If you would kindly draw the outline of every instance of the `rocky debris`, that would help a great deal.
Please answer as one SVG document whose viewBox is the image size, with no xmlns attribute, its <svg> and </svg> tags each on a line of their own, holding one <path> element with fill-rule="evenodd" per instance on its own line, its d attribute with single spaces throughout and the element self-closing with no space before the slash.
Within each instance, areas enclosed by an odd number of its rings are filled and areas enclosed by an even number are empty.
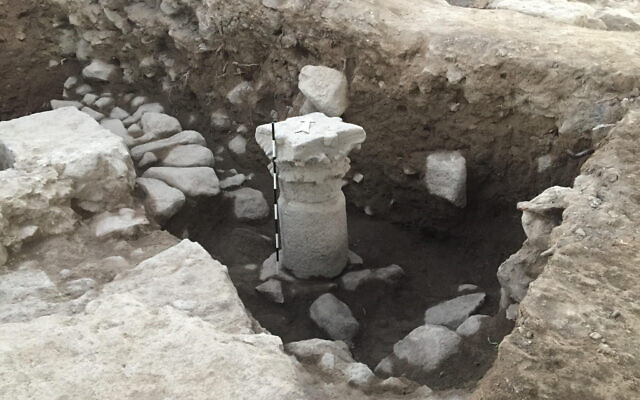
<svg viewBox="0 0 640 400">
<path fill-rule="evenodd" d="M 109 117 L 114 119 L 123 120 L 129 117 L 130 115 L 127 111 L 119 107 L 114 107 L 111 111 L 109 115 Z"/>
<path fill-rule="evenodd" d="M 451 300 L 446 301 L 429 308 L 425 313 L 425 323 L 433 325 L 444 325 L 451 329 L 455 329 L 461 324 L 474 312 L 483 304 L 486 296 L 484 293 L 474 293 L 457 297 Z"/>
<path fill-rule="evenodd" d="M 93 232 L 96 237 L 101 238 L 116 236 L 121 237 L 131 237 L 139 233 L 142 228 L 149 224 L 149 222 L 143 213 L 129 208 L 123 208 L 115 212 L 104 212 L 92 218 L 91 223 Z"/>
<path fill-rule="evenodd" d="M 186 200 L 185 196 L 181 191 L 170 186 L 160 180 L 151 178 L 139 178 L 135 181 L 142 189 L 146 195 L 144 202 L 146 210 L 152 217 L 160 222 L 165 222 L 178 212 L 183 206 Z"/>
<path fill-rule="evenodd" d="M 206 142 L 203 136 L 195 131 L 189 130 L 187 131 L 183 131 L 169 138 L 150 142 L 136 146 L 131 149 L 131 156 L 134 161 L 139 161 L 146 152 L 155 152 L 170 148 L 179 145 L 196 144 L 206 146 Z"/>
<path fill-rule="evenodd" d="M 344 113 L 348 106 L 348 84 L 346 76 L 341 72 L 334 69 L 323 66 L 315 66 L 307 65 L 301 69 L 299 76 L 299 81 L 298 86 L 300 90 L 304 95 L 312 104 L 314 108 L 330 117 L 339 117 Z"/>
<path fill-rule="evenodd" d="M 144 178 L 153 178 L 158 179 L 181 191 L 187 196 L 191 197 L 200 196 L 215 196 L 220 192 L 218 179 L 213 169 L 206 167 L 191 167 L 187 168 L 165 167 L 152 167 L 145 171 L 143 175 Z"/>
<path fill-rule="evenodd" d="M 247 178 L 244 174 L 236 174 L 234 175 L 226 178 L 220 181 L 220 188 L 224 190 L 235 187 L 240 186 L 245 182 Z"/>
<path fill-rule="evenodd" d="M 361 183 L 364 179 L 364 175 L 360 173 L 356 173 L 352 178 L 352 180 L 356 183 Z"/>
<path fill-rule="evenodd" d="M 430 194 L 440 197 L 447 200 L 456 206 L 462 208 L 466 207 L 466 182 L 467 178 L 466 163 L 465 159 L 459 151 L 443 151 L 434 153 L 428 155 L 426 161 L 426 167 L 425 182 Z"/>
<path fill-rule="evenodd" d="M 32 236 L 40 237 L 68 232 L 73 229 L 78 217 L 71 207 L 72 198 L 76 207 L 93 213 L 116 208 L 131 206 L 131 195 L 135 174 L 126 148 L 118 137 L 98 125 L 95 121 L 76 109 L 67 107 L 0 123 L 0 147 L 11 154 L 11 169 L 0 170 L 0 209 L 2 234 L 0 244 L 16 250 L 23 241 Z"/>
<path fill-rule="evenodd" d="M 247 81 L 243 81 L 238 84 L 227 94 L 226 98 L 232 105 L 237 106 L 247 105 L 252 106 L 257 102 L 256 94 L 252 84 Z"/>
<path fill-rule="evenodd" d="M 351 250 L 349 250 L 348 255 L 348 261 L 349 265 L 354 266 L 360 266 L 364 264 L 362 257 L 361 257 L 357 254 Z"/>
<path fill-rule="evenodd" d="M 220 109 L 212 113 L 210 117 L 211 126 L 218 131 L 228 131 L 231 127 L 232 123 L 230 118 L 224 110 Z"/>
<path fill-rule="evenodd" d="M 400 279 L 404 276 L 404 272 L 403 268 L 395 264 L 383 268 L 374 269 L 372 279 L 381 281 L 387 284 L 397 284 Z"/>
<path fill-rule="evenodd" d="M 373 373 L 368 366 L 362 363 L 357 363 L 355 362 L 348 365 L 344 370 L 348 382 L 356 386 L 366 386 L 373 382 L 375 378 Z"/>
<path fill-rule="evenodd" d="M 242 188 L 227 193 L 233 200 L 233 211 L 234 215 L 237 219 L 247 221 L 260 220 L 269 216 L 270 208 L 262 192 L 252 188 Z"/>
<path fill-rule="evenodd" d="M 151 152 L 146 152 L 137 164 L 138 168 L 144 169 L 158 162 L 158 158 L 155 154 Z"/>
<path fill-rule="evenodd" d="M 92 109 L 92 108 L 86 106 L 80 109 L 80 111 L 86 114 L 95 120 L 98 121 L 102 120 L 104 118 L 104 114 L 101 113 Z"/>
<path fill-rule="evenodd" d="M 119 75 L 119 68 L 114 65 L 109 64 L 104 62 L 100 60 L 94 60 L 82 70 L 82 74 L 85 79 L 101 81 L 105 82 L 109 82 L 113 81 L 117 79 Z"/>
<path fill-rule="evenodd" d="M 359 329 L 359 323 L 353 316 L 348 306 L 331 294 L 327 293 L 322 295 L 315 300 L 310 307 L 309 312 L 310 318 L 334 340 L 342 340 L 349 343 L 357 333 Z"/>
<path fill-rule="evenodd" d="M 237 155 L 242 155 L 246 153 L 246 146 L 247 142 L 246 140 L 242 135 L 238 134 L 228 143 L 228 147 L 231 152 Z"/>
<path fill-rule="evenodd" d="M 148 103 L 142 105 L 138 108 L 134 114 L 124 120 L 125 125 L 130 125 L 139 122 L 144 114 L 148 112 L 164 113 L 164 108 L 161 104 L 157 103 Z"/>
<path fill-rule="evenodd" d="M 140 141 L 147 141 L 159 139 L 163 139 L 180 132 L 182 128 L 179 121 L 173 117 L 163 113 L 150 111 L 143 114 L 141 118 L 141 123 L 144 134 Z"/>
<path fill-rule="evenodd" d="M 286 281 L 293 281 L 296 279 L 287 273 L 282 266 L 278 267 L 276 259 L 276 253 L 274 252 L 263 262 L 261 268 L 259 278 L 262 282 L 272 278 L 275 278 Z"/>
<path fill-rule="evenodd" d="M 191 144 L 189 145 L 179 145 L 172 148 L 161 158 L 161 165 L 173 167 L 195 167 L 199 166 L 206 167 L 212 167 L 214 164 L 214 154 L 207 148 L 200 145 Z"/>
<path fill-rule="evenodd" d="M 88 291 L 96 287 L 96 283 L 94 279 L 90 278 L 82 278 L 67 282 L 65 285 L 65 293 L 74 299 L 79 297 L 83 295 Z"/>
<path fill-rule="evenodd" d="M 77 109 L 79 109 L 83 108 L 83 104 L 77 101 L 65 100 L 51 100 L 50 102 L 52 110 L 54 110 L 65 107 L 73 107 Z"/>
<path fill-rule="evenodd" d="M 127 130 L 121 120 L 117 119 L 108 119 L 103 119 L 100 123 L 101 126 L 108 130 L 112 133 L 122 138 L 125 145 L 129 147 L 133 145 L 135 139 L 129 135 Z"/>
<path fill-rule="evenodd" d="M 456 330 L 456 333 L 462 337 L 467 337 L 475 335 L 480 329 L 484 323 L 490 319 L 490 317 L 486 315 L 473 315 L 468 318 L 461 324 L 460 324 Z"/>
<path fill-rule="evenodd" d="M 462 284 L 457 287 L 457 292 L 462 294 L 465 293 L 475 292 L 479 290 L 479 288 L 477 285 L 471 284 Z"/>
<path fill-rule="evenodd" d="M 282 216 L 281 223 L 283 247 L 283 264 L 297 277 L 305 279 L 312 277 L 335 277 L 343 271 L 348 262 L 348 245 L 345 197 L 341 190 L 343 177 L 349 169 L 348 153 L 365 141 L 366 134 L 362 128 L 356 125 L 344 123 L 340 118 L 329 118 L 319 112 L 301 117 L 292 118 L 276 123 L 276 139 L 278 151 L 277 163 L 281 192 L 278 202 L 279 211 Z M 271 124 L 258 126 L 256 133 L 256 141 L 269 158 L 272 152 Z"/>
<path fill-rule="evenodd" d="M 387 267 L 371 270 L 373 269 L 367 269 L 349 272 L 343 275 L 340 279 L 340 284 L 343 289 L 349 291 L 355 291 L 364 283 L 375 281 L 379 281 L 388 284 L 397 284 L 401 277 L 404 276 L 404 270 L 399 266 L 394 264 Z"/>
<path fill-rule="evenodd" d="M 280 281 L 275 279 L 270 279 L 265 282 L 257 286 L 255 290 L 263 295 L 268 299 L 274 303 L 283 304 L 285 300 L 282 288 L 282 285 Z"/>
<path fill-rule="evenodd" d="M 411 379 L 418 379 L 438 371 L 445 361 L 459 350 L 461 339 L 456 333 L 442 326 L 426 324 L 413 330 L 404 338 L 395 344 L 393 348 L 393 353 L 381 361 L 375 368 L 376 374 L 380 376 L 405 376 Z"/>
</svg>

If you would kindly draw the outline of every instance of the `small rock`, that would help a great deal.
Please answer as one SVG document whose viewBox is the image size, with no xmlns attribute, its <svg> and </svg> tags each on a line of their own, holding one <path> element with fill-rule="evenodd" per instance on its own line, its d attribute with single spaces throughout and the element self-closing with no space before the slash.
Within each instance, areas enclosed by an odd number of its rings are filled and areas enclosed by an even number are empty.
<svg viewBox="0 0 640 400">
<path fill-rule="evenodd" d="M 462 284 L 458 286 L 457 291 L 459 293 L 467 293 L 474 292 L 479 290 L 479 288 L 477 285 L 471 284 Z"/>
<path fill-rule="evenodd" d="M 283 266 L 278 267 L 276 260 L 276 253 L 274 252 L 262 263 L 259 279 L 262 281 L 265 281 L 271 278 L 275 278 L 287 281 L 295 281 L 295 278 L 286 272 L 282 267 Z"/>
<path fill-rule="evenodd" d="M 334 69 L 323 66 L 314 66 L 308 65 L 303 67 L 299 75 L 299 80 L 298 87 L 304 95 L 313 105 L 317 110 L 331 117 L 339 117 L 344 113 L 348 106 L 348 84 L 346 76 L 341 72 Z"/>
<path fill-rule="evenodd" d="M 255 91 L 251 83 L 247 81 L 243 81 L 237 85 L 228 93 L 226 97 L 229 102 L 235 106 L 240 106 L 244 104 L 253 105 L 257 101 Z"/>
<path fill-rule="evenodd" d="M 236 132 L 237 133 L 241 135 L 245 135 L 249 133 L 249 130 L 246 125 L 242 124 L 237 127 Z"/>
<path fill-rule="evenodd" d="M 220 181 L 220 188 L 224 190 L 234 187 L 241 186 L 246 180 L 246 176 L 243 174 L 236 174 L 236 175 L 226 178 Z"/>
<path fill-rule="evenodd" d="M 456 333 L 462 337 L 466 337 L 475 335 L 480 329 L 485 321 L 489 320 L 491 318 L 486 315 L 473 315 L 468 318 L 456 329 Z"/>
<path fill-rule="evenodd" d="M 262 192 L 252 188 L 242 188 L 228 193 L 233 199 L 233 211 L 236 218 L 240 220 L 250 221 L 263 219 L 269 216 L 270 210 L 269 206 Z"/>
<path fill-rule="evenodd" d="M 96 80 L 105 82 L 109 82 L 113 81 L 117 79 L 119 74 L 119 69 L 117 66 L 109 64 L 100 60 L 94 60 L 82 70 L 82 74 L 84 78 Z"/>
<path fill-rule="evenodd" d="M 147 194 L 144 202 L 147 210 L 153 217 L 161 222 L 166 221 L 178 212 L 183 206 L 186 200 L 185 195 L 179 190 L 171 187 L 160 180 L 149 178 L 139 178 L 135 181 L 142 189 Z"/>
<path fill-rule="evenodd" d="M 222 131 L 228 131 L 231 127 L 231 120 L 224 110 L 218 110 L 213 112 L 210 117 L 211 125 L 215 130 Z"/>
<path fill-rule="evenodd" d="M 95 102 L 98 98 L 98 96 L 92 93 L 88 93 L 83 97 L 82 101 L 85 105 L 90 106 L 94 105 Z"/>
<path fill-rule="evenodd" d="M 483 304 L 486 296 L 484 293 L 475 293 L 458 297 L 438 304 L 428 309 L 425 313 L 425 324 L 443 325 L 455 330 L 461 324 L 475 311 Z"/>
<path fill-rule="evenodd" d="M 103 119 L 104 118 L 104 114 L 101 113 L 92 109 L 92 108 L 84 106 L 80 111 L 81 111 L 88 115 L 97 121 L 99 121 Z"/>
<path fill-rule="evenodd" d="M 111 97 L 101 97 L 95 101 L 94 106 L 100 109 L 101 110 L 105 110 L 111 107 L 115 104 L 115 100 Z"/>
<path fill-rule="evenodd" d="M 149 140 L 158 139 L 162 139 L 182 131 L 182 128 L 179 121 L 175 118 L 166 114 L 155 112 L 145 112 L 141 118 L 141 122 L 144 135 L 149 137 Z"/>
<path fill-rule="evenodd" d="M 547 170 L 552 166 L 553 162 L 553 157 L 549 154 L 545 155 L 544 155 L 537 158 L 537 173 L 541 173 Z"/>
<path fill-rule="evenodd" d="M 284 304 L 284 297 L 282 289 L 282 285 L 280 281 L 275 279 L 270 279 L 265 282 L 257 286 L 255 289 L 266 297 L 271 301 L 280 304 Z"/>
<path fill-rule="evenodd" d="M 115 107 L 111 110 L 110 117 L 110 118 L 119 119 L 119 120 L 123 120 L 130 116 L 130 114 L 125 110 L 119 107 Z"/>
<path fill-rule="evenodd" d="M 365 386 L 371 383 L 375 378 L 373 373 L 368 366 L 362 363 L 351 363 L 345 368 L 344 372 L 347 378 L 348 383 L 357 386 Z"/>
<path fill-rule="evenodd" d="M 77 298 L 81 296 L 86 292 L 91 289 L 95 288 L 96 284 L 95 280 L 88 278 L 81 278 L 76 280 L 70 281 L 66 284 L 65 293 L 69 295 L 69 296 L 73 298 Z"/>
<path fill-rule="evenodd" d="M 242 155 L 246 153 L 246 146 L 247 142 L 246 140 L 242 135 L 238 134 L 228 143 L 228 147 L 230 151 L 237 155 Z"/>
<path fill-rule="evenodd" d="M 322 369 L 326 371 L 330 371 L 335 369 L 336 363 L 336 358 L 333 354 L 329 353 L 324 353 L 318 363 L 318 366 Z"/>
<path fill-rule="evenodd" d="M 115 212 L 104 212 L 92 218 L 91 223 L 95 237 L 102 238 L 112 236 L 119 236 L 130 237 L 134 235 L 143 227 L 149 224 L 144 214 L 129 208 L 123 208 Z"/>
<path fill-rule="evenodd" d="M 337 299 L 334 295 L 328 293 L 322 295 L 312 303 L 309 312 L 311 319 L 333 339 L 348 342 L 356 335 L 359 329 L 359 324 L 352 314 L 348 306 L 344 303 Z"/>
<path fill-rule="evenodd" d="M 369 281 L 373 274 L 372 270 L 368 269 L 363 270 L 355 271 L 346 273 L 341 277 L 339 282 L 341 287 L 345 290 L 350 291 L 355 291 L 360 286 L 366 282 Z"/>
<path fill-rule="evenodd" d="M 73 107 L 78 109 L 82 109 L 83 108 L 83 104 L 79 102 L 75 101 L 63 100 L 51 100 L 50 103 L 53 110 L 65 107 Z"/>
<path fill-rule="evenodd" d="M 617 318 L 621 315 L 620 311 L 616 310 L 615 310 L 610 313 L 609 318 L 613 319 Z M 1 262 L 0 264 L 1 266 Z"/>
<path fill-rule="evenodd" d="M 363 259 L 359 255 L 354 252 L 350 250 L 349 249 L 348 256 L 348 261 L 349 265 L 354 266 L 359 266 L 363 265 Z"/>
<path fill-rule="evenodd" d="M 456 206 L 462 208 L 466 206 L 466 181 L 467 177 L 466 164 L 466 160 L 459 151 L 444 151 L 433 153 L 427 156 L 425 182 L 430 194 L 443 198 L 454 204 Z"/>
<path fill-rule="evenodd" d="M 300 361 L 306 361 L 317 362 L 319 358 L 324 357 L 325 354 L 330 354 L 334 356 L 336 361 L 342 361 L 350 363 L 354 361 L 348 346 L 344 341 L 334 341 L 316 338 L 295 342 L 291 342 L 284 345 L 285 349 L 288 353 L 292 354 Z"/>
<path fill-rule="evenodd" d="M 156 163 L 158 160 L 157 156 L 155 154 L 151 152 L 146 152 L 138 163 L 138 167 L 144 169 Z"/>
<path fill-rule="evenodd" d="M 74 87 L 78 82 L 78 78 L 73 76 L 71 76 L 66 79 L 63 85 L 64 89 L 70 89 Z"/>
<path fill-rule="evenodd" d="M 141 119 L 143 115 L 149 112 L 162 113 L 164 112 L 164 108 L 161 104 L 157 103 L 147 103 L 149 104 L 144 104 L 139 107 L 134 114 L 124 120 L 125 125 L 130 125 L 136 123 Z"/>
<path fill-rule="evenodd" d="M 137 109 L 142 105 L 148 102 L 148 98 L 144 96 L 137 96 L 132 99 L 130 105 L 131 103 L 132 108 Z"/>
<path fill-rule="evenodd" d="M 519 304 L 518 303 L 514 303 L 514 304 L 509 305 L 506 310 L 506 318 L 509 320 L 514 321 L 516 320 L 519 308 Z"/>
<path fill-rule="evenodd" d="M 134 144 L 134 139 L 128 134 L 127 130 L 124 125 L 120 119 L 103 119 L 100 124 L 106 129 L 112 133 L 122 138 L 126 146 L 130 147 Z"/>
<path fill-rule="evenodd" d="M 70 270 L 65 268 L 65 269 L 60 270 L 59 273 L 60 278 L 64 280 L 68 279 L 72 274 Z"/>
<path fill-rule="evenodd" d="M 382 268 L 376 269 L 373 274 L 372 279 L 381 281 L 387 284 L 396 284 L 404 276 L 404 272 L 403 268 L 395 264 Z"/>
<path fill-rule="evenodd" d="M 198 167 L 196 166 L 211 167 L 214 165 L 214 157 L 212 152 L 208 148 L 198 145 L 191 144 L 189 145 L 181 145 L 171 148 L 164 156 L 161 160 L 161 164 L 164 166 L 179 167 Z"/>
<path fill-rule="evenodd" d="M 208 167 L 191 167 L 187 168 L 165 167 L 153 167 L 144 172 L 143 177 L 148 178 L 156 178 L 181 191 L 186 195 L 191 197 L 200 196 L 215 196 L 220 192 L 218 179 L 213 169 Z"/>
<path fill-rule="evenodd" d="M 142 136 L 143 132 L 141 127 L 137 124 L 131 124 L 127 129 L 127 133 L 128 131 L 129 135 L 135 138 Z"/>
<path fill-rule="evenodd" d="M 87 94 L 88 93 L 93 92 L 93 88 L 90 85 L 86 84 L 82 84 L 76 88 L 75 93 L 80 96 L 83 96 Z"/>
<path fill-rule="evenodd" d="M 361 183 L 364 179 L 364 175 L 360 173 L 355 173 L 352 179 L 352 180 L 357 183 Z"/>
<path fill-rule="evenodd" d="M 602 339 L 602 335 L 599 333 L 594 331 L 588 336 L 592 339 L 598 341 Z"/>
</svg>

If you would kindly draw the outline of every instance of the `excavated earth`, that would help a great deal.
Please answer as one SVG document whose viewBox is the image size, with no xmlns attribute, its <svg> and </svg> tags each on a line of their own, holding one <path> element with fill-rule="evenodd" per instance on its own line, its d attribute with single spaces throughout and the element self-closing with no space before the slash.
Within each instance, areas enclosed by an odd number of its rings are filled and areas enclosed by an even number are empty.
<svg viewBox="0 0 640 400">
<path fill-rule="evenodd" d="M 103 241 L 92 238 L 84 214 L 72 232 L 28 241 L 9 260 L 0 277 L 27 275 L 29 286 L 13 299 L 25 309 L 9 311 L 0 328 L 0 398 L 48 398 L 62 396 L 93 398 L 341 398 L 602 399 L 632 399 L 640 392 L 640 322 L 638 253 L 640 101 L 640 37 L 632 22 L 640 10 L 634 3 L 537 1 L 535 11 L 516 1 L 478 2 L 425 0 L 240 0 L 172 1 L 68 0 L 24 1 L 0 0 L 0 121 L 47 109 L 48 100 L 60 97 L 65 77 L 77 75 L 83 64 L 96 57 L 119 65 L 125 73 L 120 88 L 132 88 L 158 99 L 189 128 L 200 131 L 211 149 L 229 142 L 239 124 L 247 125 L 247 154 L 233 163 L 257 175 L 253 185 L 267 193 L 269 184 L 264 158 L 251 137 L 256 125 L 269 121 L 272 109 L 282 118 L 298 114 L 302 100 L 297 89 L 298 71 L 307 64 L 326 65 L 345 72 L 348 80 L 350 105 L 342 118 L 365 128 L 368 137 L 361 151 L 353 154 L 350 176 L 360 172 L 366 179 L 343 188 L 349 204 L 351 247 L 377 267 L 396 262 L 418 275 L 421 265 L 444 264 L 423 279 L 400 286 L 394 296 L 412 285 L 425 285 L 429 294 L 415 306 L 416 315 L 450 293 L 437 291 L 467 281 L 479 282 L 491 297 L 486 312 L 496 314 L 499 286 L 494 277 L 498 265 L 523 242 L 515 204 L 556 185 L 573 187 L 560 223 L 551 233 L 549 256 L 520 305 L 514 328 L 496 347 L 482 354 L 483 367 L 464 370 L 464 382 L 455 382 L 455 371 L 428 386 L 465 389 L 438 394 L 412 383 L 355 387 L 337 373 L 328 374 L 282 353 L 280 339 L 265 332 L 264 327 L 287 342 L 321 335 L 306 323 L 277 326 L 281 318 L 250 289 L 256 284 L 235 267 L 257 261 L 245 254 L 268 256 L 266 243 L 236 251 L 232 248 L 244 239 L 226 240 L 239 226 L 269 235 L 269 226 L 218 225 L 218 202 L 212 212 L 209 202 L 192 203 L 165 226 L 172 235 L 151 224 L 132 238 Z M 460 150 L 467 159 L 468 206 L 461 210 L 429 194 L 423 182 L 426 155 L 437 150 Z M 64 292 L 63 266 L 97 282 L 89 297 L 71 300 Z M 256 93 L 242 105 L 230 104 L 225 95 L 241 81 L 250 81 Z M 222 109 L 233 122 L 229 128 L 212 127 L 208 116 Z M 373 365 L 384 355 L 356 349 L 355 359 Z M 188 235 L 226 265 L 239 293 L 226 277 L 226 270 L 197 244 L 175 238 Z M 384 328 L 363 340 L 374 350 L 387 332 Z M 395 331 L 382 348 L 388 349 L 414 326 Z M 419 245 L 417 232 L 451 245 Z M 398 237 L 397 254 L 387 254 L 382 246 Z M 205 307 L 194 310 L 182 293 L 188 292 Z M 290 321 L 307 311 L 307 303 L 285 315 Z M 377 310 L 386 320 L 395 319 L 400 309 Z M 590 9 L 615 11 L 626 16 L 613 19 Z M 225 294 L 207 301 L 207 289 Z M 355 298 L 348 300 L 367 309 L 373 305 Z M 474 271 L 474 256 L 482 263 L 482 273 Z M 198 282 L 198 276 L 209 276 L 211 286 Z M 445 270 L 451 261 L 459 264 L 452 273 Z M 148 371 L 170 378 L 168 385 Z M 112 255 L 124 255 L 113 267 Z M 384 225 L 385 238 L 374 235 Z M 52 280 L 33 272 L 36 266 Z M 207 354 L 187 359 L 184 354 Z M 110 359 L 100 368 L 101 357 Z"/>
</svg>

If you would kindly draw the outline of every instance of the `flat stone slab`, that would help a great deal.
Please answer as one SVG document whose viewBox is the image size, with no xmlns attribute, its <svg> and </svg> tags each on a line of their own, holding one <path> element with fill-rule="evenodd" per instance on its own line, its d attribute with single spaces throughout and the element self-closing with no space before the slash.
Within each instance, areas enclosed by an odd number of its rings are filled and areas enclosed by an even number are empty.
<svg viewBox="0 0 640 400">
<path fill-rule="evenodd" d="M 179 145 L 196 144 L 205 146 L 206 142 L 204 138 L 200 133 L 190 130 L 183 131 L 169 138 L 150 142 L 136 146 L 131 149 L 131 157 L 136 161 L 141 159 L 146 152 L 155 152 Z"/>
<path fill-rule="evenodd" d="M 162 157 L 161 162 L 163 166 L 186 167 L 194 167 L 198 166 L 211 167 L 214 165 L 214 156 L 210 149 L 203 146 L 195 144 L 189 144 L 187 145 L 180 145 L 172 148 Z"/>
<path fill-rule="evenodd" d="M 166 221 L 178 212 L 185 203 L 186 199 L 184 194 L 179 190 L 172 187 L 160 180 L 151 178 L 138 178 L 136 182 L 146 194 L 145 203 L 147 210 L 153 217 L 162 222 Z"/>
<path fill-rule="evenodd" d="M 466 164 L 466 160 L 459 151 L 442 151 L 428 155 L 426 161 L 426 167 L 425 182 L 430 194 L 440 197 L 447 200 L 456 206 L 462 208 L 466 206 L 467 199 L 466 196 L 466 183 L 467 177 Z"/>
<path fill-rule="evenodd" d="M 144 178 L 153 178 L 158 179 L 181 191 L 186 195 L 191 197 L 200 196 L 214 196 L 220 193 L 219 182 L 214 170 L 212 168 L 204 167 L 178 168 L 174 167 L 151 167 L 143 175 Z"/>
<path fill-rule="evenodd" d="M 425 323 L 435 325 L 443 325 L 455 330 L 461 324 L 474 312 L 483 304 L 486 296 L 485 293 L 475 293 L 464 295 L 438 304 L 428 309 L 425 313 Z"/>
</svg>

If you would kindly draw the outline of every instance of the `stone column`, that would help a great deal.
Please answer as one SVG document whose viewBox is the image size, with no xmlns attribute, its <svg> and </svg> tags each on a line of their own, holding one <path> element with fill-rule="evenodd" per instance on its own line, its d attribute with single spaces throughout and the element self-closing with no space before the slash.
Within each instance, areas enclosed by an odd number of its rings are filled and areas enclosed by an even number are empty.
<svg viewBox="0 0 640 400">
<path fill-rule="evenodd" d="M 349 152 L 364 142 L 366 135 L 363 127 L 343 122 L 341 118 L 330 118 L 321 113 L 315 113 L 293 118 L 276 124 L 277 166 L 279 174 L 280 196 L 278 201 L 282 242 L 282 265 L 299 278 L 334 277 L 340 274 L 346 266 L 348 257 L 348 240 L 345 198 L 341 189 L 344 176 L 350 168 Z M 272 158 L 271 124 L 258 126 L 255 139 L 268 157 Z"/>
</svg>

